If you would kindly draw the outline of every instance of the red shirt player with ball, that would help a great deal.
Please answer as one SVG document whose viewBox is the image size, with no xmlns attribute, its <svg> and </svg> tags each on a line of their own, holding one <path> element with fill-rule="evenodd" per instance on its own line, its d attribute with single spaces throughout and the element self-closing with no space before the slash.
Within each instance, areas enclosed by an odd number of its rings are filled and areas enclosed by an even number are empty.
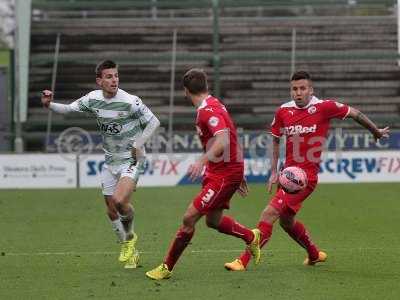
<svg viewBox="0 0 400 300">
<path fill-rule="evenodd" d="M 261 234 L 260 247 L 265 245 L 271 237 L 273 224 L 279 219 L 281 226 L 293 240 L 306 250 L 308 255 L 304 262 L 305 265 L 312 265 L 327 260 L 327 254 L 319 249 L 312 241 L 308 232 L 303 224 L 294 218 L 300 209 L 304 200 L 311 194 L 317 185 L 320 157 L 329 128 L 329 121 L 335 118 L 340 119 L 351 118 L 371 132 L 376 140 L 389 135 L 389 128 L 380 129 L 362 113 L 356 109 L 332 100 L 321 100 L 314 96 L 311 77 L 307 72 L 301 71 L 293 73 L 290 84 L 290 89 L 292 100 L 280 106 L 277 110 L 271 125 L 271 133 L 273 137 L 271 169 L 271 174 L 268 184 L 268 191 L 271 192 L 272 186 L 278 182 L 278 173 L 277 168 L 279 156 L 279 143 L 282 136 L 286 136 L 286 155 L 284 168 L 294 167 L 301 168 L 307 175 L 307 185 L 297 193 L 288 193 L 278 186 L 276 193 L 262 213 L 258 224 Z M 251 258 L 249 251 L 244 251 L 240 257 L 229 263 L 224 264 L 226 269 L 234 271 L 240 271 L 245 270 Z"/>
</svg>

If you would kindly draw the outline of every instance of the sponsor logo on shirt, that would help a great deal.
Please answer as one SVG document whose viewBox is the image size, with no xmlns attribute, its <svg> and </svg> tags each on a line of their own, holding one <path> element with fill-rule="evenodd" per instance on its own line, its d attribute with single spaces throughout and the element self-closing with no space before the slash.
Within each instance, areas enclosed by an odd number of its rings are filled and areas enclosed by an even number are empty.
<svg viewBox="0 0 400 300">
<path fill-rule="evenodd" d="M 288 126 L 283 128 L 283 134 L 288 136 L 292 135 L 308 133 L 315 133 L 317 128 L 317 126 L 315 123 L 314 125 L 309 127 L 300 125 Z"/>
<path fill-rule="evenodd" d="M 121 133 L 122 129 L 122 125 L 117 123 L 113 123 L 114 122 L 110 123 L 101 123 L 100 126 L 100 130 L 104 133 L 108 135 L 116 135 Z"/>
</svg>

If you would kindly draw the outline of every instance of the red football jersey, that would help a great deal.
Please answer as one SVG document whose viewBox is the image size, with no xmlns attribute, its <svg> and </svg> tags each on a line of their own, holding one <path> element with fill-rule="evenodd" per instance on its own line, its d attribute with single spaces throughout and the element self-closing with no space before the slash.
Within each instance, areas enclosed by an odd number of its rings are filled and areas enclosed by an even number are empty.
<svg viewBox="0 0 400 300">
<path fill-rule="evenodd" d="M 205 152 L 211 147 L 213 138 L 217 134 L 222 131 L 229 131 L 229 147 L 222 156 L 214 161 L 209 161 L 206 167 L 206 176 L 212 174 L 218 175 L 237 174 L 239 178 L 243 178 L 243 172 L 244 168 L 242 151 L 238 143 L 237 133 L 236 128 L 225 106 L 216 98 L 209 95 L 201 104 L 197 109 L 196 129 L 201 141 L 203 148 Z"/>
<path fill-rule="evenodd" d="M 274 119 L 271 125 L 271 134 L 277 137 L 286 136 L 286 154 L 285 167 L 290 166 L 297 166 L 316 176 L 319 170 L 319 166 L 321 154 L 328 132 L 330 119 L 337 118 L 344 119 L 348 114 L 350 110 L 349 106 L 330 100 L 321 100 L 313 96 L 308 105 L 302 108 L 297 107 L 294 100 L 284 104 L 276 111 Z"/>
</svg>

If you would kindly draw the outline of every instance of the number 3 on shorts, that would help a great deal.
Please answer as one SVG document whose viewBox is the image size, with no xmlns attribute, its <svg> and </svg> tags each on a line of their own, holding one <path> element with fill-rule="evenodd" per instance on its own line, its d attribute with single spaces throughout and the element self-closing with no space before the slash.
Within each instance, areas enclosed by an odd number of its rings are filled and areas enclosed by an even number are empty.
<svg viewBox="0 0 400 300">
<path fill-rule="evenodd" d="M 202 200 L 203 206 L 211 200 L 211 199 L 215 193 L 215 191 L 211 189 L 208 189 L 207 193 L 202 197 Z"/>
</svg>

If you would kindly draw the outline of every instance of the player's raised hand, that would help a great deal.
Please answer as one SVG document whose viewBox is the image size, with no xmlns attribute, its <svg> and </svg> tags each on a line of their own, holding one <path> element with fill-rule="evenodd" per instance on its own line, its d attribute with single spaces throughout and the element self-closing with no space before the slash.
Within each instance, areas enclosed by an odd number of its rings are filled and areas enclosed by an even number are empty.
<svg viewBox="0 0 400 300">
<path fill-rule="evenodd" d="M 245 197 L 248 195 L 249 189 L 247 183 L 246 178 L 243 178 L 243 179 L 237 191 L 240 196 L 244 198 Z"/>
<path fill-rule="evenodd" d="M 189 176 L 190 180 L 194 181 L 195 180 L 202 175 L 204 167 L 204 163 L 200 160 L 197 160 L 194 164 L 190 165 L 187 172 Z"/>
<path fill-rule="evenodd" d="M 42 92 L 41 101 L 44 106 L 48 108 L 50 104 L 53 99 L 53 95 L 52 91 L 48 90 L 43 90 Z"/>
<path fill-rule="evenodd" d="M 278 174 L 276 172 L 272 172 L 268 182 L 267 184 L 268 188 L 266 189 L 268 189 L 268 193 L 271 193 L 272 191 L 272 189 L 273 185 L 278 183 Z"/>
<path fill-rule="evenodd" d="M 378 129 L 378 130 L 374 135 L 375 141 L 377 141 L 381 138 L 385 138 L 389 137 L 389 133 L 390 133 L 389 127 L 386 127 L 382 129 Z"/>
</svg>

